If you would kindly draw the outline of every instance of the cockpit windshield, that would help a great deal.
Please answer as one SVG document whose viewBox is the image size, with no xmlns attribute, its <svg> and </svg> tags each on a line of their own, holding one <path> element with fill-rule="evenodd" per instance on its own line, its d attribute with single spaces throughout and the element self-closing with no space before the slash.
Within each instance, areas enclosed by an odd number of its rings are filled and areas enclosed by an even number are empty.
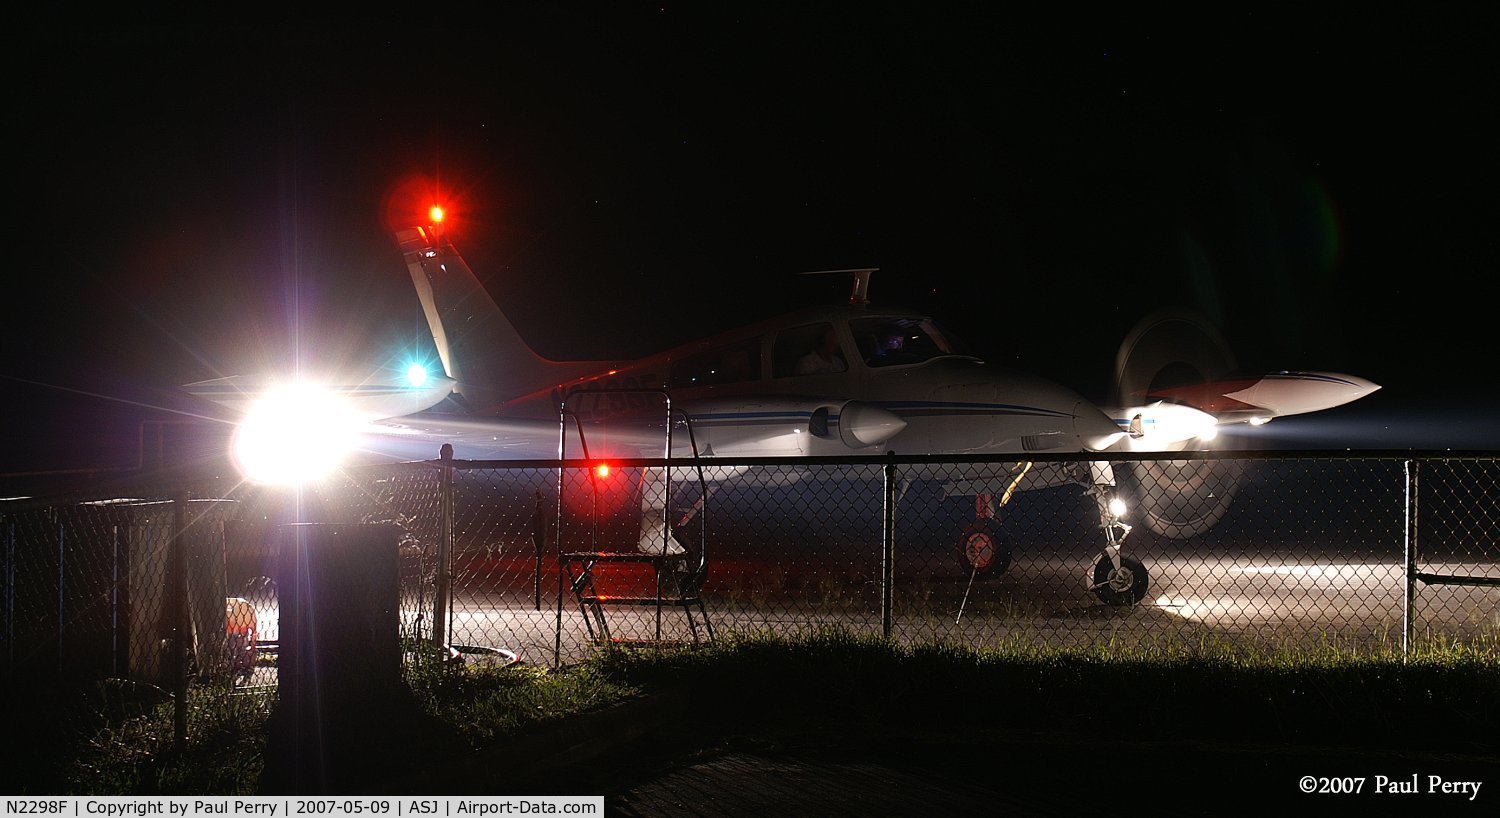
<svg viewBox="0 0 1500 818">
<path fill-rule="evenodd" d="M 949 356 L 970 356 L 970 352 L 960 341 L 929 318 L 921 317 L 877 317 L 850 320 L 850 329 L 866 364 L 871 367 L 880 367 L 921 363 L 938 357 Z"/>
</svg>

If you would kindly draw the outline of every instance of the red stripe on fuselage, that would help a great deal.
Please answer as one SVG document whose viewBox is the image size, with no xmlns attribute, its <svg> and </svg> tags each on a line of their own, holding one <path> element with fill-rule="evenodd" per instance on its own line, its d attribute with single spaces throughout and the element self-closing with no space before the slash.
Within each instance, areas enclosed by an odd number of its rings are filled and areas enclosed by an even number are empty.
<svg viewBox="0 0 1500 818">
<path fill-rule="evenodd" d="M 1215 381 L 1149 391 L 1145 395 L 1145 402 L 1160 400 L 1187 405 L 1209 413 L 1246 410 L 1260 408 L 1228 397 L 1225 394 L 1249 388 L 1259 382 L 1260 378 Z"/>
</svg>

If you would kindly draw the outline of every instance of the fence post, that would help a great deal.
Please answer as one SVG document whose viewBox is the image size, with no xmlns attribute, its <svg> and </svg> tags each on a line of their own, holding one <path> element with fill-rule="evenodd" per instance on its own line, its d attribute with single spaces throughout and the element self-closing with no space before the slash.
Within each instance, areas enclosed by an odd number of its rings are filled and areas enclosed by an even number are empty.
<svg viewBox="0 0 1500 818">
<path fill-rule="evenodd" d="M 55 670 L 60 681 L 63 677 L 64 669 L 65 643 L 64 638 L 67 624 L 66 599 L 66 581 L 65 572 L 67 537 L 63 522 L 56 509 L 51 509 L 51 515 L 56 528 L 57 542 L 57 589 L 56 662 Z"/>
<path fill-rule="evenodd" d="M 453 537 L 454 489 L 453 448 L 451 444 L 443 444 L 439 455 L 443 463 L 440 474 L 441 483 L 439 497 L 440 525 L 432 638 L 434 645 L 444 651 L 449 641 L 449 612 L 451 608 L 451 568 Z"/>
<path fill-rule="evenodd" d="M 1404 514 L 1405 582 L 1402 651 L 1404 657 L 1409 655 L 1414 634 L 1414 622 L 1413 611 L 1417 578 L 1418 530 L 1418 498 L 1420 462 L 1408 459 L 1405 463 L 1405 507 Z"/>
<path fill-rule="evenodd" d="M 5 655 L 3 665 L 6 672 L 10 672 L 14 664 L 15 652 L 14 639 L 15 583 L 16 538 L 15 521 L 5 520 L 5 551 L 4 584 L 5 594 L 4 633 Z"/>
<path fill-rule="evenodd" d="M 883 537 L 882 560 L 881 600 L 882 612 L 882 637 L 888 641 L 892 635 L 892 623 L 894 563 L 896 489 L 896 476 L 895 451 L 887 451 L 888 459 L 884 467 L 883 492 Z"/>
<path fill-rule="evenodd" d="M 545 504 L 540 490 L 534 490 L 535 504 L 531 523 L 535 562 L 534 571 L 534 607 L 537 612 L 541 612 L 542 575 L 547 519 Z"/>
<path fill-rule="evenodd" d="M 187 619 L 186 588 L 186 562 L 185 545 L 187 522 L 188 500 L 186 491 L 178 491 L 173 498 L 173 520 L 172 533 L 168 543 L 168 564 L 166 597 L 165 601 L 168 607 L 170 648 L 169 661 L 174 693 L 174 716 L 173 737 L 175 750 L 179 752 L 184 749 L 187 732 L 187 671 L 186 653 L 191 632 Z"/>
<path fill-rule="evenodd" d="M 563 548 L 563 495 L 565 475 L 563 463 L 565 455 L 566 410 L 564 405 L 563 414 L 560 415 L 559 458 L 555 491 L 555 526 L 553 530 L 553 540 L 557 569 L 553 669 L 560 668 L 562 622 L 563 618 L 563 599 L 565 584 L 565 572 L 562 560 Z"/>
</svg>

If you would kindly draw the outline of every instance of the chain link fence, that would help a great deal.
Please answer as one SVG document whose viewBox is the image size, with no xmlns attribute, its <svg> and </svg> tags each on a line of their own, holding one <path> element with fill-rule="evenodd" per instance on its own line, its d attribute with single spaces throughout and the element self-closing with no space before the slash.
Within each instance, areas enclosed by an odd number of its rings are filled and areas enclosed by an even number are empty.
<svg viewBox="0 0 1500 818">
<path fill-rule="evenodd" d="M 184 702 L 188 688 L 209 693 L 220 706 L 264 707 L 274 686 L 278 631 L 273 536 L 276 526 L 300 521 L 393 523 L 400 529 L 401 630 L 409 642 L 438 641 L 466 659 L 566 665 L 605 642 L 703 641 L 737 631 L 797 633 L 832 627 L 914 643 L 1250 651 L 1322 649 L 1374 652 L 1459 642 L 1493 652 L 1500 627 L 1500 458 L 1490 456 L 1347 454 L 1195 455 L 1134 456 L 1105 471 L 1078 455 L 1016 463 L 995 458 L 655 461 L 475 462 L 444 460 L 351 470 L 326 485 L 293 493 L 211 482 L 124 489 L 100 495 L 0 502 L 0 666 L 8 683 L 76 683 L 100 691 L 101 708 L 123 688 Z M 1107 501 L 1117 496 L 1127 505 L 1116 527 Z"/>
<path fill-rule="evenodd" d="M 455 462 L 455 529 L 450 639 L 465 644 L 504 645 L 534 659 L 568 662 L 603 637 L 626 642 L 703 639 L 676 583 L 707 550 L 700 598 L 716 629 L 797 632 L 831 626 L 903 640 L 1088 647 L 1119 645 L 1181 649 L 1298 650 L 1329 647 L 1360 652 L 1407 649 L 1409 640 L 1463 641 L 1491 649 L 1500 626 L 1500 514 L 1495 487 L 1500 461 L 1485 457 L 1427 459 L 1350 455 L 1226 457 L 1176 455 L 1115 463 L 1114 475 L 1130 529 L 1118 553 L 1136 582 L 1121 595 L 1105 582 L 1115 570 L 1088 461 L 1069 457 L 1021 464 L 996 460 L 733 461 L 733 480 L 710 480 L 706 505 L 693 469 L 673 460 L 618 464 L 604 477 L 580 463 L 564 469 Z M 570 555 L 600 556 L 582 590 Z M 657 514 L 676 524 L 667 545 L 658 545 Z M 671 488 L 650 472 L 673 464 Z M 649 558 L 680 546 L 686 551 L 678 560 Z M 732 469 L 715 459 L 712 477 Z"/>
</svg>

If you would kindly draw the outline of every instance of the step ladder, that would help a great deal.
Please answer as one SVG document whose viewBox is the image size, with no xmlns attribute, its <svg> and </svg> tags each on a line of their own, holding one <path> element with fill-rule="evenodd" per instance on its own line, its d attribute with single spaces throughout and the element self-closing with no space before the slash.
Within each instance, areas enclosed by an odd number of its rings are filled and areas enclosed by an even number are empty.
<svg viewBox="0 0 1500 818">
<path fill-rule="evenodd" d="M 663 390 L 601 389 L 577 391 L 565 397 L 560 409 L 557 542 L 560 571 L 557 606 L 560 624 L 565 594 L 572 594 L 593 643 L 606 645 L 657 644 L 688 641 L 664 637 L 664 617 L 668 611 L 682 611 L 693 645 L 715 636 L 701 591 L 708 574 L 707 522 L 706 505 L 711 492 L 704 476 L 689 416 L 672 408 L 670 395 Z M 691 506 L 673 519 L 671 505 L 676 467 L 664 462 L 649 462 L 638 466 L 641 470 L 638 526 L 630 527 L 630 543 L 618 525 L 610 526 L 601 505 L 601 496 L 612 488 L 598 469 L 611 467 L 591 454 L 583 417 L 573 406 L 629 397 L 659 402 L 663 427 L 661 461 L 672 460 L 674 425 L 686 430 L 698 494 Z M 655 616 L 650 638 L 617 638 L 610 619 L 619 617 L 619 608 L 651 611 Z M 585 515 L 585 524 L 565 527 L 565 514 Z M 570 430 L 576 438 L 576 449 L 583 462 L 570 461 Z M 615 501 L 622 491 L 614 485 Z"/>
</svg>

